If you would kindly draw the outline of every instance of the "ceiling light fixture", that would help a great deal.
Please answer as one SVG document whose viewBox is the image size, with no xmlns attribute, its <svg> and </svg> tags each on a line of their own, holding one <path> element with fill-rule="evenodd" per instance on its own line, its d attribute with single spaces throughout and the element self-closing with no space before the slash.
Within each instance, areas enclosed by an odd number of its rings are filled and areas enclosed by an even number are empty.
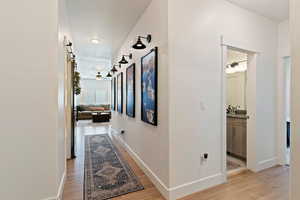
<svg viewBox="0 0 300 200">
<path fill-rule="evenodd" d="M 96 76 L 96 80 L 101 80 L 102 76 L 100 72 L 98 72 Z"/>
<path fill-rule="evenodd" d="M 146 39 L 147 42 L 150 43 L 152 39 L 151 33 L 150 35 L 149 33 L 146 37 L 140 36 L 138 36 L 138 40 L 137 41 L 132 47 L 132 48 L 140 50 L 143 49 L 147 48 L 146 47 L 146 45 L 140 40 L 142 39 Z"/>
<path fill-rule="evenodd" d="M 95 44 L 99 44 L 99 40 L 97 39 L 91 39 L 91 43 Z"/>
<path fill-rule="evenodd" d="M 120 60 L 119 64 L 128 64 L 128 62 L 125 58 L 125 57 L 129 57 L 127 58 L 132 59 L 132 54 L 131 53 L 128 55 L 123 55 L 121 61 Z"/>
</svg>

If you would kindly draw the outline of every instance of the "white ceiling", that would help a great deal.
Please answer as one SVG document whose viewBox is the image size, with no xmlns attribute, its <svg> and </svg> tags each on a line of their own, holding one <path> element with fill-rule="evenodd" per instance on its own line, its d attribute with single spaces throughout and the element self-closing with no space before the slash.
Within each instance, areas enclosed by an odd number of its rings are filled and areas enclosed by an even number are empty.
<svg viewBox="0 0 300 200">
<path fill-rule="evenodd" d="M 97 70 L 98 71 L 108 70 L 111 66 L 110 59 L 111 61 L 113 55 L 120 47 L 130 31 L 136 23 L 141 15 L 152 0 L 67 0 L 67 9 L 69 20 L 70 30 L 75 48 L 75 52 L 78 58 L 78 66 L 83 78 L 95 78 Z M 95 39 L 93 38 L 99 39 L 100 43 L 96 44 L 91 43 L 91 39 Z"/>
<path fill-rule="evenodd" d="M 289 0 L 226 0 L 241 7 L 257 13 L 277 22 L 280 22 L 285 20 L 288 19 L 289 15 Z"/>
</svg>

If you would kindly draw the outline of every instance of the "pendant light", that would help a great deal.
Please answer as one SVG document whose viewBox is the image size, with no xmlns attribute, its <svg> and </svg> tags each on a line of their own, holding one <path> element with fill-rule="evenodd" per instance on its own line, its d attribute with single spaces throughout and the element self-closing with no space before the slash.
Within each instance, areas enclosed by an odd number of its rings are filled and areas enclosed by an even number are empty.
<svg viewBox="0 0 300 200">
<path fill-rule="evenodd" d="M 147 48 L 146 47 L 146 45 L 140 40 L 142 39 L 146 39 L 147 42 L 150 43 L 152 39 L 152 37 L 149 33 L 146 37 L 140 36 L 138 36 L 138 40 L 137 41 L 132 47 L 132 48 L 140 50 L 143 49 Z"/>
<path fill-rule="evenodd" d="M 128 64 L 128 62 L 125 58 L 125 57 L 129 57 L 127 58 L 132 59 L 132 54 L 128 54 L 130 55 L 123 55 L 121 61 L 120 60 L 119 64 Z"/>
<path fill-rule="evenodd" d="M 102 76 L 100 72 L 98 72 L 96 76 L 96 80 L 101 80 Z"/>
</svg>

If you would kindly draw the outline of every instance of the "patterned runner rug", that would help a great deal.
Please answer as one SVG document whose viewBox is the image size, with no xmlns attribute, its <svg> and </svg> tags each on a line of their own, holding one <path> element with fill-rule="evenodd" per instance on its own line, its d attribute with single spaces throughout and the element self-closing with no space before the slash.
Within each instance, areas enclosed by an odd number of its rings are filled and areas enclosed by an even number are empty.
<svg viewBox="0 0 300 200">
<path fill-rule="evenodd" d="M 84 197 L 85 200 L 103 200 L 108 199 L 133 192 L 139 191 L 144 189 L 138 178 L 134 173 L 115 146 L 113 145 L 111 140 L 108 135 L 93 135 L 89 136 L 85 136 L 85 164 Z"/>
</svg>

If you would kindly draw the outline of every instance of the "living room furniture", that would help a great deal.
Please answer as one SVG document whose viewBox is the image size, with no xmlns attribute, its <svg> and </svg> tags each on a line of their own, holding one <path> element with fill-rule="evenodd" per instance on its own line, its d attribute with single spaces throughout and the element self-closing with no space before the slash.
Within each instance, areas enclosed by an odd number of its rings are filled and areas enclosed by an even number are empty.
<svg viewBox="0 0 300 200">
<path fill-rule="evenodd" d="M 94 123 L 109 122 L 111 117 L 109 113 L 104 113 L 94 112 L 96 113 L 92 113 L 92 119 Z"/>
<path fill-rule="evenodd" d="M 102 104 L 100 105 L 78 105 L 76 108 L 76 116 L 77 121 L 80 120 L 92 120 L 92 113 L 109 113 L 107 114 L 111 115 L 111 109 L 109 104 Z"/>
</svg>

